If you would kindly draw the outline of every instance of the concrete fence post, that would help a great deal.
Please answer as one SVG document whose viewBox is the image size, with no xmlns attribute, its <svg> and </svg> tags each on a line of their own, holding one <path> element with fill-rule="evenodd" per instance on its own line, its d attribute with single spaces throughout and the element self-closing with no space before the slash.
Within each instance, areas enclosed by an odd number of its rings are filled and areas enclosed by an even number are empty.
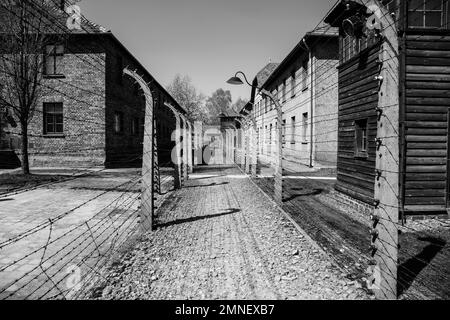
<svg viewBox="0 0 450 320">
<path fill-rule="evenodd" d="M 275 147 L 274 154 L 275 154 L 273 158 L 275 171 L 274 184 L 274 193 L 275 201 L 281 206 L 283 202 L 283 171 L 282 167 L 283 149 L 283 138 L 282 134 L 283 129 L 282 118 L 283 114 L 282 110 L 282 106 L 276 98 L 268 91 L 262 88 L 261 93 L 270 98 L 274 104 L 277 112 L 277 121 L 275 131 L 275 137 L 274 141 Z"/>
<path fill-rule="evenodd" d="M 376 110 L 379 116 L 376 144 L 377 146 L 374 213 L 372 217 L 372 228 L 371 232 L 372 242 L 371 250 L 377 264 L 372 267 L 373 276 L 369 284 L 378 299 L 397 299 L 398 238 L 399 204 L 399 95 L 399 44 L 395 21 L 379 0 L 371 0 L 367 5 L 371 8 L 378 8 L 376 13 L 381 21 L 381 33 L 383 37 L 379 58 L 380 74 L 374 79 L 379 82 L 379 101 Z"/>
<path fill-rule="evenodd" d="M 143 233 L 153 229 L 154 201 L 154 190 L 153 186 L 154 180 L 153 181 L 154 173 L 154 163 L 153 158 L 154 154 L 153 133 L 154 120 L 153 99 L 150 88 L 143 78 L 134 71 L 125 68 L 123 72 L 134 79 L 139 84 L 145 95 L 145 120 L 144 131 L 143 148 L 142 171 L 142 190 L 141 199 L 140 222 L 140 228 Z"/>
<path fill-rule="evenodd" d="M 181 143 L 180 139 L 181 133 L 181 121 L 179 112 L 171 105 L 165 102 L 165 106 L 169 108 L 174 115 L 176 122 L 176 127 L 175 131 L 172 135 L 172 139 L 175 143 L 175 147 L 172 151 L 172 160 L 174 163 L 174 185 L 175 189 L 179 189 L 182 187 L 181 178 L 182 168 L 181 147 Z"/>
</svg>

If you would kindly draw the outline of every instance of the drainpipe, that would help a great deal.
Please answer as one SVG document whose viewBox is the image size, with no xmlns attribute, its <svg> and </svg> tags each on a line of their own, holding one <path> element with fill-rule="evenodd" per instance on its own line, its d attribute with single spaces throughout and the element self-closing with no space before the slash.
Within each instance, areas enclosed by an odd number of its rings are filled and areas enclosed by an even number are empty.
<svg viewBox="0 0 450 320">
<path fill-rule="evenodd" d="M 302 39 L 302 40 L 309 53 L 310 69 L 310 123 L 311 121 L 310 130 L 310 161 L 309 166 L 310 168 L 314 167 L 314 159 L 313 154 L 314 150 L 314 142 L 313 138 L 314 130 L 314 120 L 313 122 L 314 116 L 314 72 L 313 53 L 311 49 L 307 44 L 305 38 Z"/>
</svg>

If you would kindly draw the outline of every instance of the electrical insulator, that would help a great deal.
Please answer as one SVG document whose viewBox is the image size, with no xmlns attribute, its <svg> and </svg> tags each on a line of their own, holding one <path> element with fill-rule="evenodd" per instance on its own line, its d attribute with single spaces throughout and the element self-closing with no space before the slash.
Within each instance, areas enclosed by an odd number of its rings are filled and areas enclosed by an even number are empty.
<svg viewBox="0 0 450 320">
<path fill-rule="evenodd" d="M 384 79 L 383 76 L 379 75 L 377 76 L 375 76 L 374 80 L 378 81 L 382 81 Z"/>
<path fill-rule="evenodd" d="M 382 144 L 382 139 L 380 138 L 376 138 L 375 141 L 377 149 L 378 150 L 379 150 Z"/>
<path fill-rule="evenodd" d="M 376 199 L 375 199 L 373 203 L 374 207 L 377 208 L 378 208 L 379 204 L 380 204 L 380 200 Z"/>
<path fill-rule="evenodd" d="M 380 170 L 376 170 L 375 173 L 376 173 L 376 177 L 377 181 L 379 181 L 382 175 L 382 171 Z"/>
<path fill-rule="evenodd" d="M 383 114 L 383 110 L 381 108 L 377 107 L 375 108 L 377 113 L 378 121 L 380 121 L 381 117 Z"/>
</svg>

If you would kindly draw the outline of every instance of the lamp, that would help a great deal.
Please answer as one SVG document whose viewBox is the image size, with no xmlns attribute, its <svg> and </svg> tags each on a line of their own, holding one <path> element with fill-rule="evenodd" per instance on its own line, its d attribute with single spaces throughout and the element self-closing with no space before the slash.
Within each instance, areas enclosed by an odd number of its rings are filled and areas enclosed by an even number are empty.
<svg viewBox="0 0 450 320">
<path fill-rule="evenodd" d="M 363 27 L 364 29 L 364 24 L 361 17 L 360 16 L 354 15 L 344 20 L 342 24 L 342 27 L 345 34 L 351 37 L 361 38 L 364 34 Z"/>
<path fill-rule="evenodd" d="M 242 80 L 239 77 L 235 76 L 231 78 L 227 81 L 228 84 L 235 85 L 242 85 L 244 84 Z"/>
</svg>

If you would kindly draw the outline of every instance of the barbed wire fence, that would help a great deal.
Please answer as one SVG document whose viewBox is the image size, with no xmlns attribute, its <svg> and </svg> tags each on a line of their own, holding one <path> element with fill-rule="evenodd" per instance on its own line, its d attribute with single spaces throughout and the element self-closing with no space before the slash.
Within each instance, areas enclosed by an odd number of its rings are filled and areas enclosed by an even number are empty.
<svg viewBox="0 0 450 320">
<path fill-rule="evenodd" d="M 284 124 L 280 127 L 275 123 L 277 116 L 272 103 L 255 103 L 240 132 L 233 135 L 238 138 L 242 136 L 234 150 L 236 163 L 247 173 L 252 173 L 255 181 L 265 192 L 274 197 L 275 190 L 272 158 L 278 157 L 276 135 L 283 135 L 283 208 L 299 217 L 300 224 L 328 251 L 333 255 L 339 265 L 350 272 L 349 263 L 359 267 L 354 271 L 362 273 L 368 278 L 365 286 L 376 292 L 378 298 L 421 298 L 448 299 L 449 293 L 450 275 L 447 266 L 450 255 L 447 243 L 449 239 L 449 222 L 430 218 L 425 221 L 407 220 L 401 215 L 399 181 L 406 174 L 401 168 L 399 157 L 398 142 L 400 138 L 400 127 L 408 125 L 398 117 L 399 106 L 398 95 L 400 83 L 398 77 L 400 52 L 398 48 L 403 43 L 395 44 L 386 33 L 397 31 L 396 26 L 404 22 L 404 16 L 394 14 L 403 3 L 395 0 L 379 19 L 383 22 L 383 34 L 367 51 L 372 53 L 365 68 L 364 78 L 354 79 L 353 87 L 341 89 L 338 76 L 339 71 L 349 77 L 354 70 L 350 67 L 336 69 L 329 71 L 332 66 L 329 61 L 318 62 L 315 68 L 315 82 L 308 81 L 307 88 L 323 83 L 322 90 L 304 98 L 295 98 L 305 85 L 298 83 L 279 97 L 281 103 L 289 102 L 289 96 L 296 101 L 283 108 L 284 116 L 310 104 L 311 100 L 333 92 L 339 88 L 339 109 L 311 117 L 307 123 Z M 351 223 L 340 210 L 349 207 L 347 198 L 335 196 L 336 192 L 329 187 L 334 177 L 322 177 L 292 169 L 287 163 L 302 164 L 306 168 L 309 163 L 309 150 L 303 152 L 299 146 L 315 144 L 328 146 L 315 151 L 337 159 L 337 163 L 344 163 L 349 152 L 344 149 L 343 144 L 354 140 L 354 132 L 345 133 L 337 121 L 338 116 L 347 122 L 351 119 L 350 106 L 364 115 L 373 118 L 367 131 L 368 151 L 369 157 L 373 157 L 373 171 L 367 175 L 373 182 L 369 187 L 373 190 L 375 199 L 369 206 L 373 214 L 364 216 L 363 223 L 357 225 L 358 230 L 349 226 L 350 232 L 357 231 L 354 235 L 345 232 L 342 223 Z M 298 134 L 299 130 L 322 123 L 330 123 L 327 129 L 311 134 Z M 252 141 L 255 131 L 249 123 L 256 120 L 257 161 L 253 160 Z M 323 28 L 323 19 L 312 32 L 326 34 L 331 31 L 331 25 Z M 322 158 L 317 164 L 324 166 L 336 167 L 336 160 Z M 426 7 L 430 10 L 442 8 L 448 5 L 448 1 L 432 3 L 435 8 Z M 352 43 L 342 43 L 341 51 L 351 50 Z M 418 3 L 416 8 L 408 7 L 409 13 L 424 10 Z M 309 46 L 323 45 L 332 40 L 318 40 Z M 248 163 L 257 164 L 259 174 L 255 175 Z M 445 41 L 446 36 L 435 34 L 435 40 Z M 337 216 L 327 216 L 321 210 L 329 210 Z M 357 95 L 352 93 L 357 86 L 363 87 Z M 443 20 L 441 28 L 448 29 L 448 21 Z M 420 41 L 423 35 L 414 35 L 414 40 Z M 343 172 L 337 171 L 338 179 L 344 176 Z M 294 159 L 286 155 L 298 154 Z M 318 200 L 322 206 L 314 206 Z M 366 5 L 373 2 L 360 1 Z M 348 107 L 340 107 L 345 103 Z"/>
<path fill-rule="evenodd" d="M 159 96 L 152 90 L 151 81 L 140 86 L 147 104 L 146 121 L 144 128 L 144 141 L 152 141 L 155 147 L 149 149 L 143 144 L 145 151 L 131 161 L 143 161 L 143 169 L 128 177 L 125 182 L 103 189 L 91 188 L 96 192 L 86 200 L 75 207 L 33 225 L 26 223 L 26 230 L 20 229 L 16 231 L 10 230 L 2 236 L 0 243 L 0 299 L 75 299 L 90 296 L 100 281 L 107 281 L 107 275 L 101 272 L 138 236 L 149 227 L 142 228 L 145 220 L 158 214 L 157 209 L 175 187 L 175 175 L 172 160 L 161 164 L 158 160 L 158 152 L 170 153 L 170 145 L 157 145 L 155 140 L 163 133 L 158 133 L 154 115 L 157 106 L 163 106 L 158 100 Z M 76 102 L 93 110 L 102 109 L 95 101 L 84 97 L 83 93 L 88 94 L 92 97 L 101 97 L 103 93 L 57 78 L 52 85 L 42 81 L 42 87 L 49 93 L 63 97 L 67 101 Z M 30 2 L 32 19 L 21 22 L 40 33 L 39 27 L 34 18 L 45 21 L 53 33 L 68 37 L 72 34 L 60 19 L 53 16 L 45 2 Z M 56 188 L 69 181 L 90 176 L 99 177 L 109 169 L 92 166 L 80 170 L 64 179 L 3 193 L 0 197 L 6 198 L 37 189 Z M 79 54 L 77 51 L 82 49 L 82 45 L 75 42 L 68 46 L 65 53 L 95 73 L 106 77 L 105 56 Z M 100 130 L 86 133 L 83 123 L 93 124 L 103 127 L 105 123 L 76 114 L 71 114 L 64 117 L 80 124 L 73 127 L 66 137 L 79 139 L 106 134 Z M 100 150 L 105 146 L 94 146 L 84 149 L 74 147 L 61 146 L 29 153 L 33 155 L 60 156 Z M 94 33 L 97 27 L 80 14 L 81 28 L 85 33 Z M 0 3 L 0 9 L 14 15 L 15 13 L 7 3 Z M 116 165 L 127 164 L 131 159 L 111 161 Z M 12 76 L 2 67 L 0 71 L 1 76 Z M 93 211 L 99 201 L 104 204 L 101 210 Z M 191 148 L 186 138 L 182 149 Z M 116 94 L 115 98 L 122 102 L 127 99 Z M 42 138 L 42 135 L 30 134 L 34 138 Z M 8 134 L 20 136 L 18 132 L 13 131 Z M 55 5 L 59 5 L 58 1 L 50 0 Z M 103 43 L 97 44 L 107 50 Z M 43 113 L 38 107 L 35 112 Z M 62 90 L 63 86 L 72 90 Z"/>
</svg>

